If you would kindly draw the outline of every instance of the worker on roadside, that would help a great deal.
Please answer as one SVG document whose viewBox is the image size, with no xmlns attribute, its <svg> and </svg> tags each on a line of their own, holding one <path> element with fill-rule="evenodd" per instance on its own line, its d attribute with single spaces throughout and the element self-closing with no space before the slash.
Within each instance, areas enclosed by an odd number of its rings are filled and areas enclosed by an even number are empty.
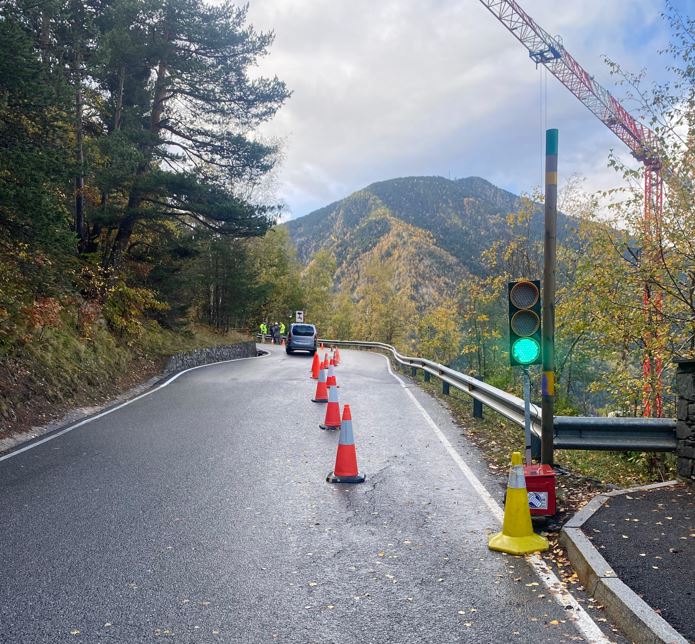
<svg viewBox="0 0 695 644">
<path fill-rule="evenodd" d="M 270 330 L 273 344 L 279 344 L 280 340 L 279 338 L 280 334 L 280 328 L 278 323 L 277 321 L 272 324 L 272 325 Z"/>
<path fill-rule="evenodd" d="M 260 326 L 260 330 L 262 337 L 262 341 L 264 341 L 265 337 L 268 333 L 268 327 L 266 323 L 265 322 L 261 322 L 259 326 Z"/>
<path fill-rule="evenodd" d="M 281 339 L 285 334 L 285 327 L 286 329 L 284 322 L 280 322 L 279 325 L 279 330 Z"/>
</svg>

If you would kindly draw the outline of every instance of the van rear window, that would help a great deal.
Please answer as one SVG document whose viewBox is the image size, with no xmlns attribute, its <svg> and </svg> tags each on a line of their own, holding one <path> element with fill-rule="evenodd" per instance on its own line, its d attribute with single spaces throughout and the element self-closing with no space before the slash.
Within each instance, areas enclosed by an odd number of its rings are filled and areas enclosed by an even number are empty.
<svg viewBox="0 0 695 644">
<path fill-rule="evenodd" d="M 315 332 L 314 326 L 308 325 L 296 325 L 292 327 L 292 334 L 299 336 L 313 336 Z"/>
</svg>

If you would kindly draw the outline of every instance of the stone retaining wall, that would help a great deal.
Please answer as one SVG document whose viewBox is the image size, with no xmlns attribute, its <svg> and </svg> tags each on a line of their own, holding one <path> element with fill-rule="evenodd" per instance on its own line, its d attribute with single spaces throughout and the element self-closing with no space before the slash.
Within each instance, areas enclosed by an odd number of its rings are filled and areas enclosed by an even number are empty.
<svg viewBox="0 0 695 644">
<path fill-rule="evenodd" d="M 677 454 L 678 458 L 677 467 L 679 475 L 691 481 L 695 481 L 695 359 L 677 359 L 676 386 L 678 398 L 677 409 Z"/>
<path fill-rule="evenodd" d="M 224 345 L 198 349 L 191 351 L 177 354 L 171 357 L 167 363 L 165 369 L 165 374 L 171 373 L 185 369 L 198 366 L 232 359 L 248 357 L 253 357 L 257 355 L 256 342 L 250 341 L 232 345 Z"/>
</svg>

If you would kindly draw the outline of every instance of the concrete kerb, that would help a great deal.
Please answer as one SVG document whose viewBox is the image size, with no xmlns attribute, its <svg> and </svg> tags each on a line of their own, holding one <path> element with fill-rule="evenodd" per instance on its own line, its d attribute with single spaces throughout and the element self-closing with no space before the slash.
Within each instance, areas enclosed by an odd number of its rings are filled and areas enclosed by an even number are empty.
<svg viewBox="0 0 695 644">
<path fill-rule="evenodd" d="M 607 614 L 623 631 L 628 637 L 636 642 L 648 644 L 688 644 L 687 640 L 683 637 L 641 598 L 618 578 L 616 573 L 583 532 L 582 527 L 610 498 L 625 494 L 641 492 L 676 485 L 678 481 L 660 483 L 614 491 L 596 496 L 564 525 L 560 535 L 560 542 L 567 550 L 569 559 L 588 594 L 604 606 Z"/>
</svg>

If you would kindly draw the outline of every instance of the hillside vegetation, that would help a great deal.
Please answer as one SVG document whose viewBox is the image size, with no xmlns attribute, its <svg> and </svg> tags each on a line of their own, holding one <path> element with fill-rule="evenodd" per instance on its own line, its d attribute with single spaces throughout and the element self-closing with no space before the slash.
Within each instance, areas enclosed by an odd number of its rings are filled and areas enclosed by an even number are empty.
<svg viewBox="0 0 695 644">
<path fill-rule="evenodd" d="M 438 177 L 406 177 L 375 183 L 335 203 L 285 224 L 297 248 L 298 258 L 306 263 L 317 251 L 327 251 L 334 257 L 337 265 L 336 282 L 339 288 L 354 292 L 358 289 L 361 275 L 369 262 L 393 258 L 398 266 L 396 273 L 398 289 L 409 291 L 419 312 L 455 295 L 461 282 L 486 275 L 485 254 L 494 245 L 503 245 L 513 241 L 517 232 L 507 219 L 510 214 L 523 209 L 528 210 L 527 234 L 534 239 L 543 238 L 543 206 L 500 189 L 482 178 L 474 177 L 453 181 Z M 561 241 L 576 233 L 577 223 L 560 212 L 558 228 Z"/>
</svg>

